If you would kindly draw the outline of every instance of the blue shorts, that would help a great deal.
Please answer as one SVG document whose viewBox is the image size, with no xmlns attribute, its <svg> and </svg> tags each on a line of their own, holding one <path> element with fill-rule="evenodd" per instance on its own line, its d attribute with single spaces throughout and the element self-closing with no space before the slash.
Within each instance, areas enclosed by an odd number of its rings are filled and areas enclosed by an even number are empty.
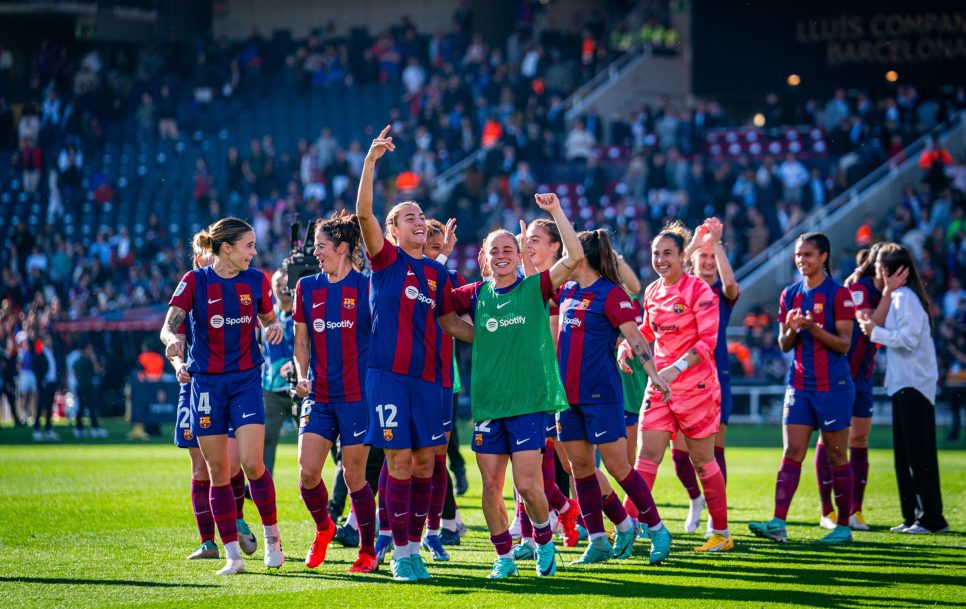
<svg viewBox="0 0 966 609">
<path fill-rule="evenodd" d="M 582 405 L 571 405 L 570 409 L 557 413 L 558 437 L 560 441 L 585 440 L 592 445 L 607 444 L 626 437 L 624 402 L 620 402 Z"/>
<path fill-rule="evenodd" d="M 389 450 L 412 449 L 442 445 L 447 443 L 440 409 L 444 390 L 441 385 L 427 382 L 421 379 L 375 368 L 369 368 L 366 377 L 366 392 L 370 424 L 365 439 L 366 444 Z"/>
<path fill-rule="evenodd" d="M 441 408 L 441 416 L 442 418 L 444 431 L 448 433 L 452 431 L 453 425 L 454 403 L 454 393 L 452 388 L 447 389 L 442 389 L 443 397 Z"/>
<path fill-rule="evenodd" d="M 730 375 L 730 371 L 718 371 L 718 377 L 721 394 L 721 400 L 720 411 L 721 409 L 720 424 L 727 425 L 729 420 L 732 409 L 732 396 Z"/>
<path fill-rule="evenodd" d="M 552 412 L 546 412 L 548 413 L 543 413 L 546 418 L 544 424 L 545 434 L 545 439 L 550 439 L 557 440 L 557 427 L 556 414 Z"/>
<path fill-rule="evenodd" d="M 174 435 L 174 442 L 177 447 L 182 448 L 197 448 L 198 444 L 197 440 L 191 431 L 190 418 L 190 383 L 185 383 L 180 385 L 176 415 L 176 421 Z"/>
<path fill-rule="evenodd" d="M 193 373 L 191 382 L 190 411 L 191 424 L 190 431 L 194 436 L 227 435 L 230 429 L 237 429 L 245 425 L 256 424 L 265 425 L 264 405 L 261 387 L 261 369 L 256 368 L 246 371 L 217 374 Z"/>
<path fill-rule="evenodd" d="M 640 413 L 630 413 L 625 410 L 624 414 L 625 418 L 625 427 L 634 427 L 636 429 L 639 423 L 640 417 Z"/>
<path fill-rule="evenodd" d="M 850 426 L 855 395 L 853 383 L 849 382 L 841 387 L 833 391 L 800 390 L 789 387 L 786 391 L 783 412 L 783 424 L 796 424 L 808 426 L 826 431 L 837 431 Z"/>
<path fill-rule="evenodd" d="M 472 449 L 476 453 L 507 455 L 528 450 L 543 450 L 545 446 L 546 413 L 532 413 L 491 420 L 475 422 Z"/>
<path fill-rule="evenodd" d="M 859 418 L 869 418 L 873 417 L 874 397 L 871 386 L 867 388 L 856 388 L 854 403 L 852 411 L 852 417 Z"/>
<path fill-rule="evenodd" d="M 315 433 L 334 443 L 338 437 L 342 446 L 358 445 L 364 443 L 369 423 L 369 414 L 368 407 L 365 401 L 348 402 L 317 402 L 310 396 L 304 400 L 299 421 L 299 434 L 308 433 Z"/>
</svg>

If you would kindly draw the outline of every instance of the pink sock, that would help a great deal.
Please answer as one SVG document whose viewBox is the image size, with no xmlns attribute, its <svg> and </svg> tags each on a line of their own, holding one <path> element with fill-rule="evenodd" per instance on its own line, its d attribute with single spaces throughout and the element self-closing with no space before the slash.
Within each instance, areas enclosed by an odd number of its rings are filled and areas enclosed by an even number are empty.
<svg viewBox="0 0 966 609">
<path fill-rule="evenodd" d="M 723 530 L 728 528 L 728 514 L 725 481 L 719 466 L 716 461 L 712 461 L 703 467 L 700 476 L 702 486 L 711 519 L 715 530 Z"/>
<path fill-rule="evenodd" d="M 643 478 L 649 490 L 653 491 L 653 488 L 656 480 L 659 464 L 643 457 L 639 457 L 635 464 L 635 469 Z"/>
</svg>

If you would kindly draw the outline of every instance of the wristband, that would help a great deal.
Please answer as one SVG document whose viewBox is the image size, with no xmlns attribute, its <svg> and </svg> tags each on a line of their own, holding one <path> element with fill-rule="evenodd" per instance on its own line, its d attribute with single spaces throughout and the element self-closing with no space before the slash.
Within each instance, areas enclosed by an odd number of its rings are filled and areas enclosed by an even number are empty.
<svg viewBox="0 0 966 609">
<path fill-rule="evenodd" d="M 680 373 L 684 372 L 689 366 L 686 356 L 681 358 L 677 361 L 672 364 L 672 367 L 676 368 Z"/>
<path fill-rule="evenodd" d="M 446 255 L 441 253 L 437 256 L 435 260 L 439 263 L 445 265 L 448 259 Z"/>
</svg>

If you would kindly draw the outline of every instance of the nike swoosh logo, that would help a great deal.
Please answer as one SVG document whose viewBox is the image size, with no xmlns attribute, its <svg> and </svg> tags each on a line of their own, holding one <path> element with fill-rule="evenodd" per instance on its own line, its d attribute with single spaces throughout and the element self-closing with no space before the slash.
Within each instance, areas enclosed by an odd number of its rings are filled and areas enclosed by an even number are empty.
<svg viewBox="0 0 966 609">
<path fill-rule="evenodd" d="M 505 303 L 499 304 L 495 307 L 498 309 L 501 309 L 507 305 L 511 303 L 508 302 L 503 302 Z"/>
<path fill-rule="evenodd" d="M 208 304 L 213 304 L 218 302 L 222 300 L 221 298 L 217 299 L 213 299 L 215 300 L 210 299 L 208 300 Z"/>
<path fill-rule="evenodd" d="M 525 439 L 516 441 L 516 445 L 519 446 L 525 443 L 529 440 L 529 438 L 525 438 Z"/>
<path fill-rule="evenodd" d="M 452 421 L 450 420 L 443 422 L 444 427 L 445 426 L 451 424 Z"/>
<path fill-rule="evenodd" d="M 394 517 L 399 518 L 403 516 L 408 515 L 408 512 L 404 512 L 402 513 L 394 513 Z"/>
<path fill-rule="evenodd" d="M 425 518 L 428 514 L 429 513 L 418 514 L 418 513 L 414 515 L 417 519 L 421 518 Z"/>
<path fill-rule="evenodd" d="M 554 426 L 546 427 L 546 432 L 550 432 L 555 430 L 556 428 L 555 424 Z"/>
<path fill-rule="evenodd" d="M 410 271 L 407 271 L 407 276 L 414 276 L 415 274 L 412 270 L 408 270 Z"/>
<path fill-rule="evenodd" d="M 440 434 L 438 435 L 434 435 L 432 436 L 432 440 L 435 440 L 443 438 L 446 435 L 444 434 Z"/>
<path fill-rule="evenodd" d="M 828 425 L 830 425 L 836 422 L 837 419 L 832 419 L 834 420 L 825 420 L 823 424 L 827 426 Z"/>
<path fill-rule="evenodd" d="M 606 434 L 608 432 L 604 431 L 606 432 L 601 432 L 595 433 L 595 438 L 598 438 Z"/>
<path fill-rule="evenodd" d="M 254 413 L 247 413 L 242 415 L 242 418 L 245 419 L 251 416 L 253 416 L 256 414 Z"/>
<path fill-rule="evenodd" d="M 358 437 L 366 433 L 366 431 L 362 431 L 360 432 L 355 432 L 353 433 L 353 437 Z"/>
<path fill-rule="evenodd" d="M 323 302 L 317 303 L 313 303 L 312 307 L 313 309 L 323 305 L 325 304 L 324 301 Z"/>
</svg>

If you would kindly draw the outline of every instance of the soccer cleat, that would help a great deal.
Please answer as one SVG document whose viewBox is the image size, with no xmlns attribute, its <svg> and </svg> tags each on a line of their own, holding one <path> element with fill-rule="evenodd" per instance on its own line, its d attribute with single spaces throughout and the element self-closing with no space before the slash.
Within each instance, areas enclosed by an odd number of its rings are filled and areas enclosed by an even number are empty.
<svg viewBox="0 0 966 609">
<path fill-rule="evenodd" d="M 547 577 L 552 576 L 556 573 L 557 567 L 557 559 L 556 561 L 557 551 L 552 541 L 542 545 L 538 545 L 535 552 L 536 563 L 535 568 L 538 577 Z"/>
<path fill-rule="evenodd" d="M 305 565 L 309 568 L 316 568 L 324 562 L 329 544 L 335 535 L 335 527 L 334 523 L 330 521 L 329 525 L 326 529 L 316 532 L 314 540 L 305 558 Z"/>
<path fill-rule="evenodd" d="M 468 533 L 468 529 L 465 524 L 460 517 L 457 510 L 456 519 L 456 527 L 457 525 L 456 531 L 460 538 L 465 537 Z"/>
<path fill-rule="evenodd" d="M 831 512 L 822 516 L 820 520 L 820 527 L 824 529 L 830 530 L 834 530 L 837 526 L 836 521 L 836 517 L 834 512 Z"/>
<path fill-rule="evenodd" d="M 359 533 L 355 528 L 345 525 L 337 528 L 334 539 L 336 541 L 345 547 L 359 547 Z"/>
<path fill-rule="evenodd" d="M 521 525 L 519 519 L 515 517 L 509 526 L 508 531 L 514 541 L 518 541 L 521 537 Z"/>
<path fill-rule="evenodd" d="M 579 565 L 599 563 L 609 560 L 613 554 L 613 548 L 604 536 L 598 536 L 591 540 L 582 556 L 569 564 L 574 565 Z"/>
<path fill-rule="evenodd" d="M 861 511 L 857 511 L 850 516 L 850 522 L 849 520 L 850 527 L 854 530 L 868 531 L 870 528 L 865 522 Z"/>
<path fill-rule="evenodd" d="M 786 527 L 784 519 L 775 518 L 766 522 L 757 522 L 753 521 L 748 523 L 749 529 L 758 537 L 766 538 L 781 542 L 787 542 L 788 540 Z"/>
<path fill-rule="evenodd" d="M 188 560 L 205 559 L 215 559 L 219 558 L 219 551 L 217 545 L 211 540 L 209 540 L 204 542 L 193 552 L 187 557 Z"/>
<path fill-rule="evenodd" d="M 565 547 L 574 547 L 578 543 L 579 535 L 577 528 L 577 517 L 580 513 L 579 508 L 579 504 L 572 498 L 567 500 L 569 506 L 566 512 L 562 513 L 558 513 L 558 521 L 562 531 L 562 536 Z"/>
<path fill-rule="evenodd" d="M 903 533 L 913 525 L 908 525 L 904 523 L 892 527 L 891 526 L 890 531 L 899 533 Z"/>
<path fill-rule="evenodd" d="M 706 505 L 706 501 L 702 494 L 691 500 L 688 513 L 684 526 L 685 532 L 692 533 L 698 529 L 702 513 Z"/>
<path fill-rule="evenodd" d="M 589 533 L 583 525 L 578 524 L 576 527 L 578 534 L 578 541 L 588 540 L 589 536 Z"/>
<path fill-rule="evenodd" d="M 279 537 L 271 536 L 266 536 L 264 539 L 265 546 L 264 563 L 267 568 L 280 568 L 285 560 L 285 556 L 282 550 L 281 542 Z"/>
<path fill-rule="evenodd" d="M 246 565 L 244 560 L 240 558 L 236 559 L 229 558 L 226 562 L 225 566 L 216 573 L 218 575 L 229 575 L 242 573 L 246 571 Z"/>
<path fill-rule="evenodd" d="M 34 442 L 41 442 L 45 440 L 45 434 L 39 430 L 32 431 L 32 438 Z M 75 432 L 75 437 L 80 437 L 76 434 Z"/>
<path fill-rule="evenodd" d="M 651 542 L 651 549 L 649 555 L 649 564 L 654 565 L 660 564 L 669 556 L 672 537 L 669 530 L 661 522 L 660 528 L 654 531 L 648 530 L 648 535 Z"/>
<path fill-rule="evenodd" d="M 636 522 L 635 528 L 638 539 L 648 539 L 648 528 L 645 522 Z"/>
<path fill-rule="evenodd" d="M 418 580 L 427 580 L 432 578 L 426 568 L 423 558 L 418 554 L 414 554 L 409 559 L 413 570 Z"/>
<path fill-rule="evenodd" d="M 433 561 L 449 561 L 450 557 L 442 544 L 439 535 L 425 535 L 421 542 L 420 547 L 430 552 Z"/>
<path fill-rule="evenodd" d="M 47 441 L 53 441 L 55 442 L 60 441 L 61 438 L 59 433 L 53 430 L 46 431 L 44 436 Z"/>
<path fill-rule="evenodd" d="M 837 525 L 832 532 L 819 539 L 820 542 L 827 543 L 845 543 L 853 541 L 851 530 L 848 525 Z"/>
<path fill-rule="evenodd" d="M 463 496 L 468 491 L 469 485 L 466 473 L 465 467 L 454 467 L 453 469 L 454 479 L 454 491 L 457 496 Z"/>
<path fill-rule="evenodd" d="M 383 535 L 381 534 L 377 536 L 375 544 L 376 556 L 380 561 L 384 560 L 389 550 L 393 548 L 393 543 L 391 535 Z"/>
<path fill-rule="evenodd" d="M 516 565 L 512 558 L 501 557 L 497 557 L 494 562 L 490 573 L 487 577 L 490 579 L 504 579 L 517 574 L 518 573 Z"/>
<path fill-rule="evenodd" d="M 703 545 L 693 548 L 694 552 L 726 552 L 734 549 L 734 543 L 732 538 L 730 535 L 726 537 L 718 533 L 713 533 Z"/>
<path fill-rule="evenodd" d="M 349 573 L 372 573 L 378 571 L 379 561 L 376 556 L 360 551 L 356 560 L 349 569 Z"/>
<path fill-rule="evenodd" d="M 255 535 L 251 531 L 244 519 L 237 519 L 236 523 L 239 545 L 241 549 L 245 554 L 250 555 L 254 554 L 257 549 L 257 543 Z"/>
<path fill-rule="evenodd" d="M 439 537 L 443 546 L 459 546 L 461 542 L 459 533 L 445 528 L 442 528 Z"/>
<path fill-rule="evenodd" d="M 918 521 L 911 526 L 900 532 L 907 534 L 924 535 L 928 534 L 943 533 L 950 530 L 948 524 L 938 529 L 934 530 L 929 529 L 923 526 Z"/>
<path fill-rule="evenodd" d="M 633 549 L 633 545 L 636 535 L 636 521 L 631 520 L 632 526 L 625 532 L 617 531 L 615 535 L 612 558 L 622 560 L 630 557 Z"/>
<path fill-rule="evenodd" d="M 535 544 L 531 545 L 531 542 L 523 541 L 521 543 L 515 546 L 512 551 L 513 557 L 516 560 L 532 560 L 536 557 L 537 548 Z"/>
<path fill-rule="evenodd" d="M 410 557 L 390 560 L 390 570 L 394 581 L 399 582 L 410 583 L 418 581 L 415 571 L 413 569 Z"/>
<path fill-rule="evenodd" d="M 106 438 L 110 435 L 107 430 L 99 427 L 95 427 L 90 430 L 91 438 L 99 438 L 101 439 Z"/>
</svg>

